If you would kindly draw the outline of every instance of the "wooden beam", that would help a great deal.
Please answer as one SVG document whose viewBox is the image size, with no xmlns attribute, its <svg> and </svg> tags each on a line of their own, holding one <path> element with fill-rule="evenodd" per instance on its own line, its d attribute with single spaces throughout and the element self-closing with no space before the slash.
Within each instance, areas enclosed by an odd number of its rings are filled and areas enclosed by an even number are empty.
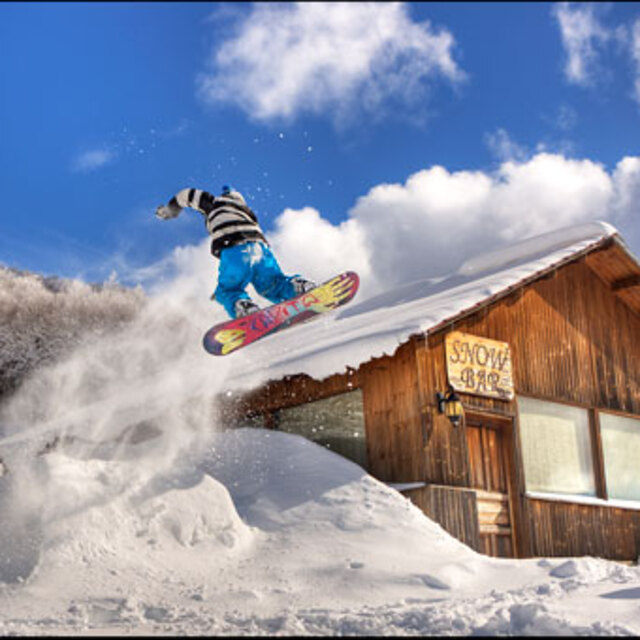
<svg viewBox="0 0 640 640">
<path fill-rule="evenodd" d="M 594 466 L 594 473 L 596 488 L 596 495 L 603 500 L 607 500 L 608 498 L 602 441 L 599 413 L 597 410 L 591 409 L 589 412 L 589 420 L 591 436 L 592 452 L 592 458 Z"/>
<path fill-rule="evenodd" d="M 626 289 L 637 286 L 640 286 L 640 274 L 635 274 L 633 275 L 616 280 L 612 283 L 611 288 L 614 292 Z"/>
</svg>

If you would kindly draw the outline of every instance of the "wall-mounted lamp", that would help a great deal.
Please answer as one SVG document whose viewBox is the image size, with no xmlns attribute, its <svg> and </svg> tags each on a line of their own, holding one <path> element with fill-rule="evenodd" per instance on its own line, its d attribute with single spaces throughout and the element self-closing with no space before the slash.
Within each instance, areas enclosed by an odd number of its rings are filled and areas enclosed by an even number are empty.
<svg viewBox="0 0 640 640">
<path fill-rule="evenodd" d="M 454 427 L 459 424 L 463 416 L 463 407 L 459 397 L 451 385 L 449 387 L 445 395 L 439 392 L 436 393 L 436 397 L 438 404 L 439 413 L 444 413 L 450 421 Z"/>
</svg>

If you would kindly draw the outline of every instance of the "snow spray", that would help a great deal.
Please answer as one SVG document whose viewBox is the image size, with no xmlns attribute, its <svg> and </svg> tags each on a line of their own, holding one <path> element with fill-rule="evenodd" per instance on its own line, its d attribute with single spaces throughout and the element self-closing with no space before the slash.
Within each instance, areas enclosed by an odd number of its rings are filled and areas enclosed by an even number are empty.
<svg viewBox="0 0 640 640">
<path fill-rule="evenodd" d="M 66 514 L 110 499 L 134 485 L 140 486 L 177 465 L 187 450 L 204 446 L 216 429 L 215 398 L 224 385 L 228 365 L 213 361 L 201 348 L 202 330 L 211 324 L 216 311 L 206 297 L 193 296 L 193 290 L 177 279 L 144 300 L 131 320 L 114 331 L 94 332 L 65 357 L 37 367 L 0 409 L 1 455 L 10 471 L 0 478 L 0 513 L 2 536 L 0 540 L 0 583 L 25 580 L 37 565 L 38 550 L 49 523 Z M 108 482 L 90 482 L 80 474 L 69 473 L 68 485 L 61 491 L 60 476 L 51 484 L 49 460 L 60 451 L 75 458 L 129 461 L 118 465 Z M 78 297 L 77 305 L 85 306 L 104 303 L 97 297 Z M 21 304 L 34 304 L 34 300 L 22 300 Z"/>
</svg>

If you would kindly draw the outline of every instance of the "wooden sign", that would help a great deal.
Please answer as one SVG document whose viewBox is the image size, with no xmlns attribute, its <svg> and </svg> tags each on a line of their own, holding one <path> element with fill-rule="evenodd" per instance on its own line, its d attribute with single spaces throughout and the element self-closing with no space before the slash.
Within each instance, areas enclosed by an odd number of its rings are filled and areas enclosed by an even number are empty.
<svg viewBox="0 0 640 640">
<path fill-rule="evenodd" d="M 488 339 L 460 332 L 451 332 L 446 337 L 446 362 L 448 379 L 453 388 L 458 392 L 508 400 L 512 400 L 514 396 L 510 349 L 508 343 Z"/>
</svg>

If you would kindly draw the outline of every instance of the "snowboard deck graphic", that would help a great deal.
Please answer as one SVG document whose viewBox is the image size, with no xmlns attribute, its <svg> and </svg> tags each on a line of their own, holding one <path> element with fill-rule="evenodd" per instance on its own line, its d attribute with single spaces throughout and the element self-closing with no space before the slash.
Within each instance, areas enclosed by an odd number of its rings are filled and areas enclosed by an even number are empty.
<svg viewBox="0 0 640 640">
<path fill-rule="evenodd" d="M 204 349 L 214 355 L 226 355 L 246 346 L 264 337 L 332 310 L 349 302 L 356 294 L 359 284 L 359 277 L 355 272 L 347 271 L 333 278 L 309 291 L 294 298 L 270 306 L 243 317 L 217 324 L 207 331 L 203 339 Z"/>
</svg>

